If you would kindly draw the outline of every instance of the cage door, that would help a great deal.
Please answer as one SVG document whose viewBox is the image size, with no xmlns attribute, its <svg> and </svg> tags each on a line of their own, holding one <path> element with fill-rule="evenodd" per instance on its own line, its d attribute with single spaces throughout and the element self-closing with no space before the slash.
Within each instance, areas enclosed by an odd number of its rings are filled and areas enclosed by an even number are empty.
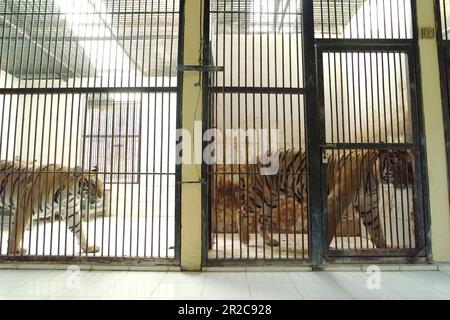
<svg viewBox="0 0 450 320">
<path fill-rule="evenodd" d="M 318 50 L 319 76 L 322 138 L 322 171 L 324 178 L 324 208 L 326 235 L 324 240 L 328 257 L 381 256 L 415 256 L 423 244 L 420 180 L 415 178 L 419 175 L 420 152 L 418 153 L 415 104 L 415 97 L 411 89 L 413 81 L 411 69 L 411 56 L 408 50 L 377 51 L 363 48 L 351 50 L 347 49 Z"/>
</svg>

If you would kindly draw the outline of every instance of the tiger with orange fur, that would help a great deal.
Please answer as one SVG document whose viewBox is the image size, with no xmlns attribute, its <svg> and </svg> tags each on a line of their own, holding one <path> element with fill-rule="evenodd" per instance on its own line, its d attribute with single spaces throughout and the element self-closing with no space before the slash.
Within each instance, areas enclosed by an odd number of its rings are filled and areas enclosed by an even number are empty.
<svg viewBox="0 0 450 320">
<path fill-rule="evenodd" d="M 88 198 L 91 203 L 96 201 L 103 196 L 103 184 L 99 177 L 96 169 L 85 173 L 81 167 L 71 168 L 57 164 L 35 167 L 32 163 L 17 161 L 0 161 L 0 197 L 3 204 L 15 209 L 10 226 L 8 246 L 8 255 L 25 255 L 27 251 L 22 244 L 24 233 L 30 223 L 32 215 L 36 213 L 44 206 L 58 207 L 61 215 L 65 218 L 68 229 L 73 232 L 82 250 L 87 253 L 92 253 L 101 250 L 98 246 L 88 244 L 82 225 L 80 210 L 80 197 Z"/>
<path fill-rule="evenodd" d="M 386 241 L 380 220 L 378 205 L 379 198 L 378 191 L 379 184 L 383 182 L 393 183 L 396 187 L 411 183 L 412 169 L 409 151 L 403 150 L 363 150 L 359 151 L 337 151 L 327 155 L 327 166 L 328 194 L 327 198 L 328 218 L 328 246 L 332 242 L 343 213 L 351 206 L 358 212 L 363 223 L 367 229 L 371 240 L 377 248 L 386 248 Z M 273 237 L 271 230 L 272 212 L 278 205 L 280 192 L 306 205 L 308 200 L 307 195 L 307 154 L 299 150 L 291 149 L 278 152 L 277 156 L 279 171 L 274 175 L 261 175 L 262 167 L 258 164 L 248 166 L 248 174 L 240 175 L 240 186 L 239 190 L 241 207 L 239 228 L 241 241 L 249 244 L 248 218 L 250 214 L 258 214 L 258 230 L 266 245 L 273 246 L 279 246 L 279 241 Z"/>
</svg>

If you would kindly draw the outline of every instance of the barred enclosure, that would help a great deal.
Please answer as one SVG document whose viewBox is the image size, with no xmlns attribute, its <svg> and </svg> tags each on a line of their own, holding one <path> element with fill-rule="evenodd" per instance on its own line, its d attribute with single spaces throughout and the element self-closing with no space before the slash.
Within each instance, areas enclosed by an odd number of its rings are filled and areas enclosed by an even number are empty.
<svg viewBox="0 0 450 320">
<path fill-rule="evenodd" d="M 0 4 L 0 153 L 2 181 L 0 219 L 0 257 L 4 259 L 72 259 L 76 257 L 86 259 L 154 259 L 170 263 L 177 261 L 179 248 L 178 221 L 179 217 L 177 177 L 178 171 L 175 161 L 176 130 L 178 126 L 179 77 L 176 68 L 179 61 L 180 5 L 178 0 L 2 0 Z M 30 205 L 23 197 L 38 198 L 39 205 Z M 18 221 L 22 214 L 26 221 L 21 226 Z M 29 209 L 34 212 L 28 218 L 24 212 Z M 38 194 L 45 189 L 49 194 Z"/>
<path fill-rule="evenodd" d="M 447 152 L 447 161 L 449 169 L 450 167 L 450 112 L 449 108 L 450 94 L 450 81 L 449 83 L 450 60 L 450 1 L 444 0 L 435 1 L 436 13 L 436 18 L 438 27 L 437 36 L 439 51 L 439 58 L 441 74 L 441 84 L 443 100 L 443 109 L 445 128 Z M 448 178 L 450 182 L 450 170 Z"/>
<path fill-rule="evenodd" d="M 216 74 L 212 77 L 210 122 L 212 127 L 224 132 L 228 129 L 235 129 L 233 134 L 224 136 L 222 140 L 215 140 L 215 148 L 222 153 L 223 163 L 210 166 L 208 173 L 210 180 L 211 229 L 212 235 L 209 259 L 295 259 L 307 257 L 308 229 L 308 210 L 307 205 L 295 202 L 290 197 L 280 197 L 278 208 L 274 210 L 270 223 L 273 237 L 280 241 L 280 247 L 263 246 L 264 239 L 258 233 L 258 216 L 254 213 L 249 213 L 248 231 L 250 235 L 250 243 L 246 245 L 239 241 L 241 199 L 240 180 L 259 174 L 251 164 L 256 162 L 259 154 L 274 147 L 273 151 L 279 148 L 285 150 L 292 149 L 305 150 L 304 139 L 305 135 L 303 90 L 304 86 L 303 67 L 302 14 L 300 1 L 291 1 L 282 5 L 280 1 L 211 1 L 209 8 L 210 42 L 212 64 L 225 67 L 225 72 Z M 307 171 L 295 174 L 307 176 Z M 246 129 L 241 135 L 237 129 Z M 270 133 L 276 129 L 275 135 Z"/>
<path fill-rule="evenodd" d="M 203 189 L 204 229 L 203 256 L 205 264 L 287 262 L 320 264 L 322 259 L 416 258 L 427 255 L 425 163 L 423 155 L 424 140 L 418 70 L 418 36 L 415 0 L 204 0 L 199 24 L 203 29 L 198 66 L 183 66 L 183 0 L 0 0 L 0 260 L 137 261 L 144 260 L 178 264 L 180 247 L 180 218 L 181 164 L 177 163 L 181 107 L 182 71 L 200 70 L 199 85 L 203 85 Z M 447 1 L 440 1 L 441 25 L 441 64 L 447 64 Z M 447 75 L 443 75 L 443 85 L 447 88 Z"/>
<path fill-rule="evenodd" d="M 221 161 L 208 166 L 208 181 L 207 196 L 209 205 L 208 264 L 228 261 L 270 261 L 309 260 L 313 254 L 325 248 L 324 256 L 331 258 L 370 257 L 411 257 L 423 254 L 425 242 L 422 203 L 420 109 L 417 103 L 416 60 L 415 2 L 407 0 L 366 0 L 322 1 L 212 0 L 206 2 L 206 41 L 209 64 L 224 67 L 224 71 L 211 74 L 205 83 L 208 93 L 205 117 L 209 127 L 219 132 L 214 140 L 214 152 Z M 267 164 L 262 159 L 269 154 L 279 161 L 279 169 L 268 176 L 261 171 Z M 313 194 L 307 193 L 311 186 L 316 190 Z"/>
</svg>

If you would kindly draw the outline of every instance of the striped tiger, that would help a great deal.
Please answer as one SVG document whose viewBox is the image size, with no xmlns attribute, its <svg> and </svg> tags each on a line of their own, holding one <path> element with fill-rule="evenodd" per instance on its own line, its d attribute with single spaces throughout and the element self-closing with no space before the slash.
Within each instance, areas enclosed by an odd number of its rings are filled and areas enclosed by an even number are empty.
<svg viewBox="0 0 450 320">
<path fill-rule="evenodd" d="M 343 212 L 351 205 L 359 214 L 362 222 L 367 229 L 371 240 L 377 248 L 386 248 L 386 242 L 380 219 L 378 208 L 378 187 L 380 182 L 393 183 L 395 187 L 411 183 L 406 167 L 405 161 L 410 162 L 410 156 L 408 151 L 396 150 L 365 150 L 363 151 L 337 151 L 327 154 L 327 169 L 328 191 L 327 203 L 328 209 L 328 246 L 332 242 Z M 249 214 L 256 214 L 258 218 L 258 233 L 263 236 L 265 244 L 271 246 L 279 246 L 279 240 L 273 238 L 271 230 L 272 210 L 278 206 L 279 192 L 283 193 L 288 197 L 292 197 L 300 203 L 307 204 L 307 161 L 305 153 L 294 149 L 278 152 L 279 170 L 276 175 L 260 175 L 262 165 L 249 165 L 246 172 L 251 174 L 240 175 L 240 185 L 239 189 L 241 209 L 239 227 L 240 240 L 244 243 L 249 244 L 248 219 Z"/>
<path fill-rule="evenodd" d="M 0 161 L 0 196 L 3 203 L 14 209 L 15 213 L 12 218 L 9 235 L 8 248 L 8 254 L 21 255 L 27 254 L 27 250 L 22 247 L 22 241 L 24 232 L 31 220 L 31 216 L 46 207 L 58 207 L 61 216 L 65 219 L 68 229 L 73 232 L 82 250 L 87 253 L 98 252 L 100 248 L 96 246 L 88 245 L 85 234 L 82 229 L 82 223 L 80 211 L 80 198 L 89 199 L 89 202 L 96 202 L 103 195 L 103 182 L 98 178 L 97 169 L 85 173 L 81 167 L 71 168 L 56 164 L 39 167 L 34 167 L 29 163 L 17 161 Z"/>
</svg>

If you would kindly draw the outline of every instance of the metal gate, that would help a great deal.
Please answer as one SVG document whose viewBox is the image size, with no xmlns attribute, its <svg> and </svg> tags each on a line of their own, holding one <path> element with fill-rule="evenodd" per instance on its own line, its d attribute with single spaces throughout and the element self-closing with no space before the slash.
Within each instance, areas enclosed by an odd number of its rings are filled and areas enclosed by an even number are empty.
<svg viewBox="0 0 450 320">
<path fill-rule="evenodd" d="M 445 129 L 448 168 L 450 168 L 450 112 L 449 108 L 450 94 L 450 53 L 450 1 L 444 0 L 438 0 L 440 1 L 435 1 L 437 25 L 438 25 L 437 35 L 439 51 L 439 56 L 441 75 L 441 83 L 443 102 L 443 109 Z M 450 171 L 449 173 L 449 182 L 450 180 Z"/>
<path fill-rule="evenodd" d="M 305 152 L 305 128 L 303 39 L 301 35 L 303 30 L 301 1 L 251 1 L 247 0 L 233 1 L 214 0 L 205 2 L 208 31 L 205 35 L 211 64 L 224 67 L 224 72 L 211 75 L 208 84 L 209 104 L 207 118 L 210 127 L 219 131 L 214 141 L 214 149 L 218 156 L 216 162 L 207 168 L 209 205 L 209 247 L 208 258 L 210 262 L 224 260 L 295 260 L 308 258 L 308 206 L 280 193 L 270 218 L 264 219 L 270 234 L 265 237 L 258 231 L 260 224 L 257 210 L 249 209 L 247 214 L 241 207 L 242 200 L 250 206 L 254 198 L 270 191 L 270 185 L 261 185 L 262 190 L 254 193 L 253 187 L 260 176 L 259 164 L 263 153 L 294 149 Z M 272 178 L 283 179 L 290 175 L 306 181 L 308 176 L 308 167 L 298 173 L 290 173 L 286 163 L 280 163 L 280 169 Z M 249 242 L 240 241 L 245 236 Z M 267 242 L 279 243 L 271 246 Z"/>
<path fill-rule="evenodd" d="M 1 0 L 0 5 L 0 153 L 1 157 L 0 256 L 1 260 L 88 261 L 149 260 L 164 263 L 177 263 L 179 259 L 179 188 L 176 184 L 179 170 L 175 162 L 176 129 L 180 126 L 178 119 L 180 83 L 176 67 L 182 58 L 179 54 L 182 6 L 178 0 Z"/>
<path fill-rule="evenodd" d="M 328 257 L 380 256 L 385 257 L 417 256 L 426 245 L 422 197 L 420 115 L 417 103 L 418 99 L 416 72 L 414 17 L 414 0 L 382 0 L 378 1 L 346 1 L 332 7 L 320 0 L 319 21 L 315 28 L 317 51 L 319 105 L 321 117 L 321 148 L 324 164 L 322 170 L 325 182 L 323 189 L 327 236 L 325 243 Z M 359 229 L 359 234 L 343 237 L 334 236 L 343 228 Z"/>
<path fill-rule="evenodd" d="M 325 257 L 329 259 L 380 257 L 400 258 L 426 256 L 423 172 L 420 99 L 417 84 L 417 36 L 414 1 L 404 0 L 286 1 L 212 0 L 206 2 L 205 56 L 209 65 L 224 67 L 224 72 L 212 73 L 205 82 L 208 97 L 205 115 L 208 129 L 216 129 L 213 152 L 216 162 L 207 166 L 208 187 L 204 190 L 209 216 L 205 257 L 209 265 L 231 261 L 249 262 L 310 260 L 317 265 Z M 278 170 L 269 174 L 261 173 L 267 164 L 262 159 L 266 156 L 279 161 Z"/>
</svg>

